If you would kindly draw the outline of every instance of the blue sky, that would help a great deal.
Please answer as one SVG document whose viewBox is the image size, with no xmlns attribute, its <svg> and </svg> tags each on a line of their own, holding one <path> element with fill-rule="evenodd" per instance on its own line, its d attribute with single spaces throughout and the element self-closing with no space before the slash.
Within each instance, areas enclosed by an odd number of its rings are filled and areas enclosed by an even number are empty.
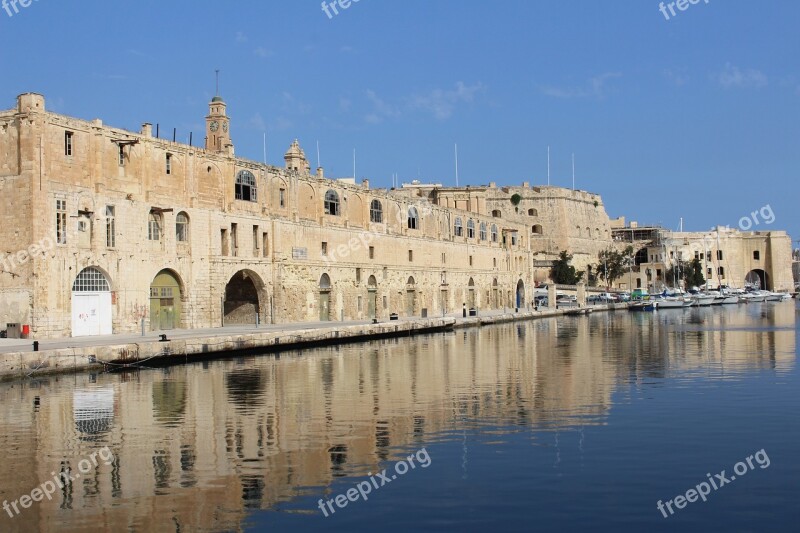
<svg viewBox="0 0 800 533">
<path fill-rule="evenodd" d="M 770 204 L 776 221 L 753 229 L 785 229 L 799 239 L 800 101 L 800 3 L 789 0 L 703 0 L 667 20 L 654 0 L 574 1 L 491 0 L 362 0 L 329 19 L 318 0 L 207 2 L 196 0 L 116 2 L 38 0 L 11 16 L 0 9 L 1 108 L 11 108 L 19 92 L 43 92 L 50 110 L 135 130 L 144 122 L 160 123 L 162 133 L 177 128 L 179 139 L 202 140 L 207 103 L 214 93 L 214 69 L 221 69 L 221 91 L 232 117 L 232 134 L 238 155 L 261 161 L 263 133 L 268 133 L 268 162 L 282 165 L 282 153 L 298 137 L 315 167 L 317 140 L 327 176 L 352 176 L 352 149 L 358 150 L 358 178 L 369 177 L 374 186 L 389 186 L 394 172 L 404 181 L 418 178 L 455 185 L 454 144 L 459 143 L 460 184 L 547 183 L 546 146 L 551 146 L 551 183 L 571 187 L 571 153 L 576 153 L 577 187 L 602 194 L 610 215 L 677 228 L 681 216 L 687 229 L 704 230 L 716 224 L 736 226 L 744 215 Z"/>
</svg>

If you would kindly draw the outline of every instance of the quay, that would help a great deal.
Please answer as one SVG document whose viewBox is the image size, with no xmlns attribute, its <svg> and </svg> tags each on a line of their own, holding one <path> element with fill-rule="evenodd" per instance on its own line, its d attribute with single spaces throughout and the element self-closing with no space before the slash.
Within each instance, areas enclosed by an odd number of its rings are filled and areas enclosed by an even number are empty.
<svg viewBox="0 0 800 533">
<path fill-rule="evenodd" d="M 463 328 L 565 315 L 569 310 L 543 309 L 534 311 L 494 310 L 482 312 L 478 316 L 466 317 L 452 314 L 442 317 L 410 318 L 374 323 L 366 321 L 294 323 L 290 324 L 178 330 L 155 333 L 151 332 L 143 336 L 129 334 L 41 340 L 38 345 L 39 351 L 33 351 L 33 339 L 0 339 L 0 381 L 10 381 L 51 374 L 63 374 L 83 372 L 99 372 L 138 366 L 156 366 L 225 358 L 245 354 L 272 354 L 320 346 L 359 342 L 440 332 Z M 593 306 L 594 312 L 626 307 L 622 305 Z"/>
</svg>

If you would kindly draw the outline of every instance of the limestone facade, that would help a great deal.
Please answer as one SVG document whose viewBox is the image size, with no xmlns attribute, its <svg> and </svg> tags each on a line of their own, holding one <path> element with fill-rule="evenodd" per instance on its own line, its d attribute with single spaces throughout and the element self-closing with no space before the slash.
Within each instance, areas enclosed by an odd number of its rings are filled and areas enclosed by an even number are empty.
<svg viewBox="0 0 800 533">
<path fill-rule="evenodd" d="M 158 138 L 149 123 L 134 132 L 46 111 L 45 97 L 30 92 L 18 96 L 16 108 L 0 112 L 0 192 L 4 207 L 0 215 L 0 324 L 28 325 L 32 336 L 43 338 L 243 324 L 364 319 L 460 312 L 464 306 L 481 309 L 531 307 L 535 283 L 547 280 L 550 264 L 561 250 L 569 250 L 579 271 L 597 262 L 598 252 L 618 245 L 612 234 L 620 219 L 610 220 L 598 194 L 554 187 L 495 186 L 452 188 L 414 183 L 395 189 L 371 189 L 368 181 L 326 179 L 321 168 L 314 173 L 298 141 L 291 144 L 281 168 L 235 156 L 232 121 L 219 95 L 210 101 L 203 147 Z M 764 248 L 765 267 L 775 269 L 784 262 L 783 235 L 752 233 L 743 240 Z M 789 275 L 768 271 L 778 287 L 791 278 L 790 255 L 785 265 Z M 737 258 L 753 252 L 745 246 Z"/>
</svg>

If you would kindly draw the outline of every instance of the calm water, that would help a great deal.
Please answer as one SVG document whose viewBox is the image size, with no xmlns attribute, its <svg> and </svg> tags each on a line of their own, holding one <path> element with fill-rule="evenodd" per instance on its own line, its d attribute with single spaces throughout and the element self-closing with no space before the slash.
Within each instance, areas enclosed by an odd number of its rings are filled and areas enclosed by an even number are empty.
<svg viewBox="0 0 800 533">
<path fill-rule="evenodd" d="M 0 386 L 1 433 L 0 499 L 14 501 L 27 494 L 41 498 L 12 518 L 2 511 L 0 531 L 499 531 L 791 531 L 800 523 L 800 400 L 795 302 L 633 314 L 625 312 L 546 320 L 437 335 L 283 354 L 279 357 L 252 357 L 122 373 L 60 377 Z M 673 499 L 724 470 L 730 479 L 735 465 L 751 456 L 752 469 L 707 496 L 665 519 L 655 503 Z M 60 488 L 52 479 L 68 469 L 76 479 Z M 317 503 L 330 500 L 335 513 L 326 518 Z M 397 478 L 382 486 L 376 473 L 384 470 Z M 414 453 L 413 467 L 395 464 Z M 53 493 L 49 498 L 31 492 L 39 486 Z"/>
</svg>

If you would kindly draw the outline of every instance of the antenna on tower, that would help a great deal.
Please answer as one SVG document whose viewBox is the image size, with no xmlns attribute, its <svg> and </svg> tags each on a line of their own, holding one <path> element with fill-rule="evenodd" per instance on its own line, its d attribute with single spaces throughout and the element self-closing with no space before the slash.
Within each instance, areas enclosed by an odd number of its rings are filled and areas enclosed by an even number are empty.
<svg viewBox="0 0 800 533">
<path fill-rule="evenodd" d="M 572 157 L 572 189 L 575 190 L 575 157 L 573 152 Z"/>
<path fill-rule="evenodd" d="M 459 187 L 459 178 L 458 157 L 458 148 L 456 143 L 455 146 L 455 162 L 456 182 L 456 187 Z"/>
<path fill-rule="evenodd" d="M 354 180 L 357 180 L 356 165 L 356 150 L 354 147 L 353 152 L 353 158 L 354 176 Z"/>
<path fill-rule="evenodd" d="M 219 96 L 219 74 L 220 70 L 218 69 L 215 70 L 216 82 L 216 96 Z"/>
<path fill-rule="evenodd" d="M 317 151 L 317 167 L 320 168 L 321 168 L 320 149 L 319 142 L 317 139 L 316 143 Z"/>
<path fill-rule="evenodd" d="M 547 151 L 547 181 L 548 187 L 550 184 L 550 147 L 548 144 Z"/>
</svg>

